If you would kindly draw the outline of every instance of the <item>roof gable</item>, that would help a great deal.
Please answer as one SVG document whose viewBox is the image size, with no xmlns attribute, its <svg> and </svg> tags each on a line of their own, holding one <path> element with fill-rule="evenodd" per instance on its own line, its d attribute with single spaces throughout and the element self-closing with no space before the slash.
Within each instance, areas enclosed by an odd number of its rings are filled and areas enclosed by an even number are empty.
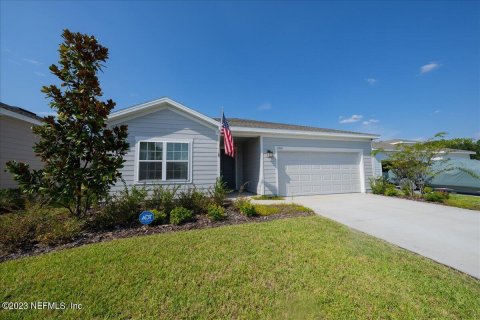
<svg viewBox="0 0 480 320">
<path fill-rule="evenodd" d="M 201 123 L 214 127 L 218 127 L 219 123 L 213 119 L 205 115 L 168 98 L 163 98 L 133 106 L 110 114 L 109 123 L 117 123 L 130 120 L 163 109 L 168 108 L 175 112 L 179 113 Z"/>
</svg>

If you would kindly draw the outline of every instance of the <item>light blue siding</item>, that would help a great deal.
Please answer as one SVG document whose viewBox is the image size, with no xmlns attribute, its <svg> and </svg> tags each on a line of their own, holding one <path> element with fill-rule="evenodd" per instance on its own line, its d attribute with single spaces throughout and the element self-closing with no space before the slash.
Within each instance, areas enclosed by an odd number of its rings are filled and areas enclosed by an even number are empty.
<svg viewBox="0 0 480 320">
<path fill-rule="evenodd" d="M 195 186 L 203 189 L 209 188 L 213 186 L 217 177 L 218 155 L 218 142 L 217 129 L 210 126 L 168 109 L 163 109 L 158 111 L 119 123 L 128 125 L 128 140 L 130 148 L 124 159 L 125 159 L 124 168 L 121 170 L 123 178 L 128 187 L 135 185 L 135 170 L 139 170 L 135 166 L 135 158 L 136 152 L 135 148 L 137 140 L 144 139 L 155 138 L 173 140 L 177 139 L 182 140 L 192 140 L 192 183 L 181 183 L 185 186 Z M 124 189 L 123 183 L 119 182 L 112 190 L 113 193 Z M 139 186 L 144 185 L 139 182 Z"/>
</svg>

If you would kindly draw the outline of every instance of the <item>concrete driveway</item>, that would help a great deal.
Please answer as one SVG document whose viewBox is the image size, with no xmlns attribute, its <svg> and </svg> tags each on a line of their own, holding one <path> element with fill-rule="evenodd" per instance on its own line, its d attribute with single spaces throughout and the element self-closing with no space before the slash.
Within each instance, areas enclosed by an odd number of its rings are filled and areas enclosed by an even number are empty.
<svg viewBox="0 0 480 320">
<path fill-rule="evenodd" d="M 316 213 L 404 248 L 464 272 L 480 279 L 480 212 L 434 204 L 413 201 L 369 194 L 343 194 L 339 195 L 307 196 L 295 197 L 292 201 L 313 209 Z"/>
</svg>

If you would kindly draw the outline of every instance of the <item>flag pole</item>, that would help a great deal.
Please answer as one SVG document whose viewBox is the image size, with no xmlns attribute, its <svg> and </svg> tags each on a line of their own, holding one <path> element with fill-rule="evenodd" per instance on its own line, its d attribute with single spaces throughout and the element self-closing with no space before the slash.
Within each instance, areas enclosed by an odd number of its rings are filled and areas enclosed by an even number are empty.
<svg viewBox="0 0 480 320">
<path fill-rule="evenodd" d="M 223 112 L 223 105 L 221 108 L 221 112 L 218 131 L 218 177 L 221 178 L 221 135 L 222 122 Z"/>
</svg>

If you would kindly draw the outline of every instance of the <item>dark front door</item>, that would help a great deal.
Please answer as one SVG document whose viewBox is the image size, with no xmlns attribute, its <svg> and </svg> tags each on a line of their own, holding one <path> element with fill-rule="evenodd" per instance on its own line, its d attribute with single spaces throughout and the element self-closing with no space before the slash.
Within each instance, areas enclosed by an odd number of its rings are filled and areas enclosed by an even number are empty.
<svg viewBox="0 0 480 320">
<path fill-rule="evenodd" d="M 236 180 L 235 163 L 235 159 L 236 158 L 225 155 L 223 148 L 222 150 L 220 167 L 221 171 L 221 175 L 223 179 L 227 184 L 228 188 L 234 190 L 236 189 Z"/>
</svg>

